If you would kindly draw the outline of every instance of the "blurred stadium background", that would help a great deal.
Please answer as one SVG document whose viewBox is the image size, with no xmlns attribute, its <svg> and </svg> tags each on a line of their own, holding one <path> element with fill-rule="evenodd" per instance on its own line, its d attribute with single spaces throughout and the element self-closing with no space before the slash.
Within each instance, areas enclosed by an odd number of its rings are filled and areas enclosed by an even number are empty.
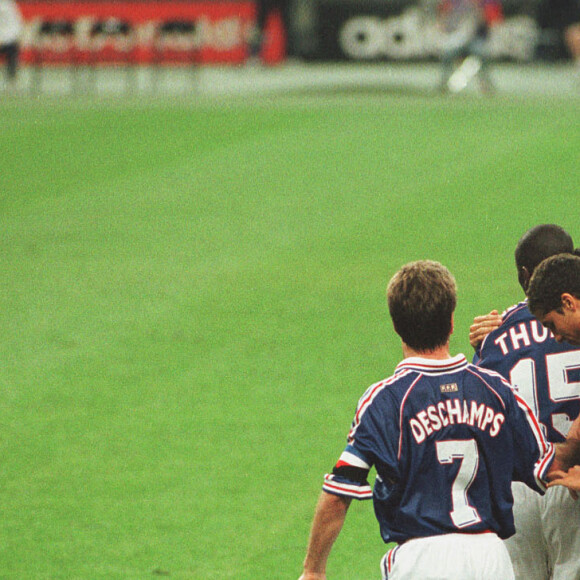
<svg viewBox="0 0 580 580">
<path fill-rule="evenodd" d="M 412 7 L 396 3 L 298 2 L 294 11 L 300 52 L 288 61 L 280 44 L 284 31 L 275 20 L 266 66 L 245 65 L 244 23 L 252 24 L 253 6 L 246 3 L 22 2 L 28 25 L 17 87 L 0 89 L 0 329 L 0 499 L 0 577 L 13 579 L 298 578 L 321 479 L 340 454 L 357 399 L 368 385 L 390 374 L 401 356 L 399 342 L 390 328 L 383 294 L 388 279 L 402 263 L 421 258 L 440 260 L 456 274 L 460 293 L 452 351 L 470 354 L 467 333 L 473 316 L 520 300 L 512 253 L 520 234 L 537 222 L 559 223 L 578 238 L 580 120 L 573 62 L 556 56 L 536 25 L 531 51 L 499 56 L 491 69 L 497 92 L 482 96 L 475 85 L 452 97 L 436 91 L 440 65 L 432 54 L 394 58 L 382 37 L 380 55 L 360 29 L 356 35 L 371 58 L 349 55 L 332 34 L 352 11 L 387 31 L 403 20 L 412 33 Z M 106 50 L 61 63 L 36 43 L 47 18 L 61 23 L 89 7 L 95 20 L 133 21 L 159 10 L 173 21 L 175 7 L 191 15 L 193 26 L 178 25 L 175 34 L 215 39 L 190 45 L 181 37 L 167 62 L 125 62 L 115 51 L 134 45 L 123 39 L 136 25 L 107 28 L 122 35 Z M 354 505 L 330 563 L 329 579 L 362 580 L 378 577 L 378 561 L 384 552 L 370 504 Z M 42 40 L 73 57 L 72 40 Z M 215 11 L 227 10 L 227 24 L 215 24 Z M 532 23 L 533 6 L 526 7 L 524 22 Z M 506 20 L 519 17 L 506 5 Z"/>
<path fill-rule="evenodd" d="M 387 88 L 435 89 L 440 78 L 438 63 L 446 38 L 437 19 L 442 0 L 278 0 L 290 7 L 284 20 L 278 10 L 267 15 L 260 57 L 265 67 L 247 67 L 252 41 L 256 33 L 256 5 L 250 0 L 173 1 L 23 0 L 19 2 L 24 24 L 21 36 L 21 72 L 14 88 L 18 93 L 97 94 L 119 93 L 199 95 L 268 90 L 363 86 Z M 562 30 L 554 29 L 543 5 L 555 0 L 503 0 L 503 17 L 493 23 L 487 41 L 487 52 L 495 64 L 494 77 L 500 90 L 580 92 L 580 66 L 575 64 Z M 0 76 L 0 91 L 7 92 L 7 81 L 4 75 Z"/>
</svg>

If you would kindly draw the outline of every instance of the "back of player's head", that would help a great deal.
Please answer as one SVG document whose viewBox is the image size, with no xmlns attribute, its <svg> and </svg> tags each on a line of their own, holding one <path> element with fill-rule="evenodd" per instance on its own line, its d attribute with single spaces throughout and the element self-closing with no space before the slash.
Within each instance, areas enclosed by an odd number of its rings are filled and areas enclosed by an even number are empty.
<svg viewBox="0 0 580 580">
<path fill-rule="evenodd" d="M 520 239 L 515 250 L 515 255 L 516 265 L 519 267 L 525 266 L 531 274 L 540 263 L 547 258 L 557 254 L 566 253 L 573 253 L 574 247 L 572 237 L 564 229 L 557 225 L 553 224 L 542 224 L 529 229 Z"/>
<path fill-rule="evenodd" d="M 452 331 L 452 317 L 456 304 L 456 284 L 453 275 L 439 262 L 424 260 L 405 264 L 391 279 L 387 288 L 388 307 L 396 331 L 404 342 L 414 350 L 426 352 L 446 344 Z"/>
<path fill-rule="evenodd" d="M 518 278 L 522 288 L 526 291 L 531 276 L 538 265 L 547 258 L 562 253 L 574 253 L 574 247 L 572 237 L 562 227 L 552 224 L 542 224 L 529 229 L 520 239 L 515 250 L 515 259 L 518 272 Z"/>
<path fill-rule="evenodd" d="M 560 254 L 549 258 L 542 262 L 536 269 L 531 279 L 528 290 L 529 309 L 536 315 L 543 315 L 561 308 L 563 293 L 569 293 L 580 300 L 580 256 L 571 254 Z"/>
</svg>

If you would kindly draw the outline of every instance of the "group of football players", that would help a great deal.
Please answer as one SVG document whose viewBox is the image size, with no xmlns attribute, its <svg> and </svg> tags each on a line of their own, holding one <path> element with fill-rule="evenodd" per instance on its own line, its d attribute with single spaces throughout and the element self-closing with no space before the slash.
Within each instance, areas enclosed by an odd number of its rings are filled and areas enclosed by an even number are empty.
<svg viewBox="0 0 580 580">
<path fill-rule="evenodd" d="M 471 363 L 462 355 L 451 356 L 449 345 L 456 302 L 456 285 L 453 276 L 441 263 L 425 260 L 404 265 L 392 278 L 387 289 L 388 306 L 395 332 L 401 337 L 404 358 L 390 378 L 371 385 L 359 400 L 345 448 L 332 472 L 326 475 L 314 517 L 301 580 L 325 580 L 327 559 L 345 520 L 351 499 L 372 499 L 383 540 L 397 545 L 388 551 L 380 564 L 383 580 L 474 579 L 580 580 L 580 501 L 576 501 L 580 485 L 580 260 L 571 236 L 559 226 L 544 223 L 525 232 L 514 250 L 518 279 L 527 299 L 500 313 L 496 310 L 474 319 L 468 339 L 476 352 Z M 372 467 L 377 471 L 373 487 L 366 481 Z"/>
</svg>

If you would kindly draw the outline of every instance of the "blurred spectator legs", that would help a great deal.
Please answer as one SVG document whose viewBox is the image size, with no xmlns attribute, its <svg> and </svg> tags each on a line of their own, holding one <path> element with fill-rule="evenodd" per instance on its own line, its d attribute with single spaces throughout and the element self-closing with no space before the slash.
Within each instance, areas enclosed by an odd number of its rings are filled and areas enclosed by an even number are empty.
<svg viewBox="0 0 580 580">
<path fill-rule="evenodd" d="M 20 48 L 19 43 L 15 42 L 13 43 L 5 44 L 0 46 L 0 56 L 4 58 L 6 62 L 6 69 L 7 79 L 10 84 L 14 84 L 16 80 L 18 68 Z"/>
<path fill-rule="evenodd" d="M 449 92 L 456 93 L 465 89 L 472 79 L 477 78 L 481 91 L 488 94 L 495 90 L 489 73 L 489 61 L 486 44 L 486 38 L 482 36 L 477 36 L 466 45 L 446 48 L 441 53 L 442 76 L 440 86 L 442 92 Z"/>
<path fill-rule="evenodd" d="M 256 16 L 255 25 L 250 37 L 249 46 L 249 62 L 253 64 L 263 62 L 264 51 L 269 41 L 268 34 L 269 28 L 268 26 L 269 20 L 273 15 L 278 14 L 281 20 L 286 42 L 284 51 L 286 56 L 293 56 L 292 27 L 292 19 L 291 12 L 292 4 L 291 0 L 256 0 Z"/>
</svg>

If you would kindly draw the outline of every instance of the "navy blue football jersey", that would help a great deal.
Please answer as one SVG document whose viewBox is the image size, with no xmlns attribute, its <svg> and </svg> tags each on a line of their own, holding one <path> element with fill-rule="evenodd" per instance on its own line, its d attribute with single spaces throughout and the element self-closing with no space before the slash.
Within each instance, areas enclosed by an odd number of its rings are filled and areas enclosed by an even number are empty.
<svg viewBox="0 0 580 580">
<path fill-rule="evenodd" d="M 504 539 L 514 533 L 511 485 L 512 479 L 522 481 L 541 494 L 545 488 L 544 477 L 554 458 L 554 446 L 545 440 L 537 420 L 528 406 L 499 374 L 471 365 L 462 354 L 447 360 L 408 358 L 398 365 L 392 377 L 371 386 L 359 401 L 345 449 L 331 474 L 326 474 L 323 489 L 329 493 L 359 499 L 373 499 L 383 541 L 400 543 L 408 539 L 456 532 L 477 533 L 491 530 Z M 371 466 L 376 468 L 376 479 L 373 491 L 366 480 Z"/>
<path fill-rule="evenodd" d="M 560 442 L 564 440 L 572 422 L 580 412 L 580 349 L 567 343 L 557 343 L 552 333 L 533 317 L 525 301 L 512 307 L 504 312 L 502 325 L 488 335 L 476 352 L 473 362 L 481 367 L 497 371 L 514 386 L 539 418 L 547 438 L 552 442 Z"/>
</svg>

